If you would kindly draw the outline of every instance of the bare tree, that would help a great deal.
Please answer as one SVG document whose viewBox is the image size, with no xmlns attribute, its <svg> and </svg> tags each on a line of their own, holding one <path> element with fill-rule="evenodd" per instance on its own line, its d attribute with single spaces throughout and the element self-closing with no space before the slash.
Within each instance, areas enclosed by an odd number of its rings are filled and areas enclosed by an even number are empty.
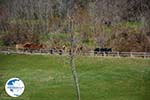
<svg viewBox="0 0 150 100">
<path fill-rule="evenodd" d="M 70 35 L 70 47 L 71 45 L 70 52 L 70 65 L 74 81 L 74 82 L 76 89 L 77 96 L 77 100 L 80 100 L 80 91 L 78 79 L 77 73 L 75 65 L 74 56 L 75 58 L 75 52 L 74 48 L 75 44 L 74 37 L 74 27 L 73 29 L 74 21 L 73 17 L 74 7 L 74 0 L 69 0 L 69 2 L 66 1 L 67 7 L 66 5 L 67 9 L 68 23 L 68 32 Z"/>
</svg>

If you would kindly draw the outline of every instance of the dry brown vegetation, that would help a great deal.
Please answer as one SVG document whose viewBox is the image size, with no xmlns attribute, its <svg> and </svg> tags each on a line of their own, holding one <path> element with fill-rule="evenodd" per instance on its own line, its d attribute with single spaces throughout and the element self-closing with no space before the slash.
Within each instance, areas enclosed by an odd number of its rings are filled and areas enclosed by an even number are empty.
<svg viewBox="0 0 150 100">
<path fill-rule="evenodd" d="M 150 52 L 150 24 L 149 26 L 150 20 L 150 4 L 149 0 L 89 0 L 24 0 L 0 0 L 0 46 L 11 46 L 19 43 L 23 43 L 30 42 L 38 44 L 39 43 L 45 43 L 50 46 L 55 45 L 57 46 L 68 45 L 69 38 L 70 34 L 67 32 L 69 31 L 68 24 L 68 19 L 67 10 L 71 9 L 70 13 L 72 13 L 73 27 L 73 31 L 75 35 L 75 40 L 76 44 L 79 44 L 90 48 L 101 47 L 111 47 L 115 51 L 131 51 L 146 52 Z"/>
</svg>

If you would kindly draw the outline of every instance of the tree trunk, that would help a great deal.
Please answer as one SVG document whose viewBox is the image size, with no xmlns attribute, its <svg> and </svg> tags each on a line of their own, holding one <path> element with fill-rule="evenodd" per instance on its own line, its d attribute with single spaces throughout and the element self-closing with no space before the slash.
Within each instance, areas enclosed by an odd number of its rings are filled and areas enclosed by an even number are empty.
<svg viewBox="0 0 150 100">
<path fill-rule="evenodd" d="M 74 39 L 73 24 L 73 23 L 70 19 L 69 24 L 69 26 L 70 30 L 69 28 L 71 37 L 69 38 L 71 38 L 70 45 L 71 45 L 70 52 L 70 65 L 73 77 L 76 90 L 77 96 L 77 100 L 80 100 L 80 90 L 79 85 L 78 78 L 75 65 L 74 59 L 75 55 L 73 54 L 75 54 L 74 47 L 75 44 Z"/>
<path fill-rule="evenodd" d="M 80 100 L 80 88 L 79 87 L 78 78 L 75 66 L 74 59 L 74 55 L 72 53 L 70 56 L 70 65 L 73 77 L 75 86 L 76 88 L 77 96 L 77 100 Z"/>
</svg>

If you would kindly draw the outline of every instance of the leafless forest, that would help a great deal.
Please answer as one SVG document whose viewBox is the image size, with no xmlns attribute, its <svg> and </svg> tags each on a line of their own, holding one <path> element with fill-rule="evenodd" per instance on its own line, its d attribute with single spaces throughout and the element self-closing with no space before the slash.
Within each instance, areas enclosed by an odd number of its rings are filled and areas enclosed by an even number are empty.
<svg viewBox="0 0 150 100">
<path fill-rule="evenodd" d="M 150 52 L 150 0 L 0 0 L 0 47 L 7 46 L 14 46 L 18 44 L 30 42 L 31 43 L 37 44 L 41 43 L 50 46 L 56 46 L 69 45 L 70 36 L 68 32 L 69 30 L 68 25 L 70 18 L 72 21 L 72 31 L 75 37 L 76 45 L 81 45 L 87 48 L 103 47 L 108 47 L 113 49 L 113 51 L 136 52 Z M 68 9 L 70 13 L 71 11 L 71 16 L 68 15 Z"/>
</svg>

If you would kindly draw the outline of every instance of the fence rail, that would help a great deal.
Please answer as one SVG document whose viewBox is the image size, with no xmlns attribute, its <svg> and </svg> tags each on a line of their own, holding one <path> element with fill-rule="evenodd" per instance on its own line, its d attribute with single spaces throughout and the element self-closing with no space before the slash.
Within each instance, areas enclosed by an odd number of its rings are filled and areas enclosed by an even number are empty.
<svg viewBox="0 0 150 100">
<path fill-rule="evenodd" d="M 108 57 L 106 56 L 117 57 L 137 57 L 146 58 L 150 58 L 150 52 L 116 52 L 118 51 L 114 52 L 109 52 L 107 53 L 103 52 L 105 53 L 94 54 L 94 51 L 92 51 L 87 53 L 86 54 L 86 55 L 97 56 L 101 56 Z"/>
<path fill-rule="evenodd" d="M 90 51 L 88 52 L 84 52 L 76 53 L 76 55 L 90 56 L 95 57 L 135 57 L 146 58 L 150 58 L 150 52 L 119 52 L 115 51 L 106 53 L 105 52 L 101 52 L 97 54 L 94 54 L 94 51 Z M 30 53 L 32 52 L 27 52 L 27 51 L 25 52 L 21 51 L 17 51 L 13 49 L 9 48 L 5 49 L 0 49 L 0 53 L 9 54 L 23 54 L 38 55 L 50 55 L 50 54 L 49 50 L 44 50 L 44 53 L 41 49 L 41 51 L 37 51 Z M 69 53 L 64 53 L 61 55 L 69 55 Z M 53 53 L 57 55 L 60 53 L 56 52 L 58 53 Z"/>
</svg>

